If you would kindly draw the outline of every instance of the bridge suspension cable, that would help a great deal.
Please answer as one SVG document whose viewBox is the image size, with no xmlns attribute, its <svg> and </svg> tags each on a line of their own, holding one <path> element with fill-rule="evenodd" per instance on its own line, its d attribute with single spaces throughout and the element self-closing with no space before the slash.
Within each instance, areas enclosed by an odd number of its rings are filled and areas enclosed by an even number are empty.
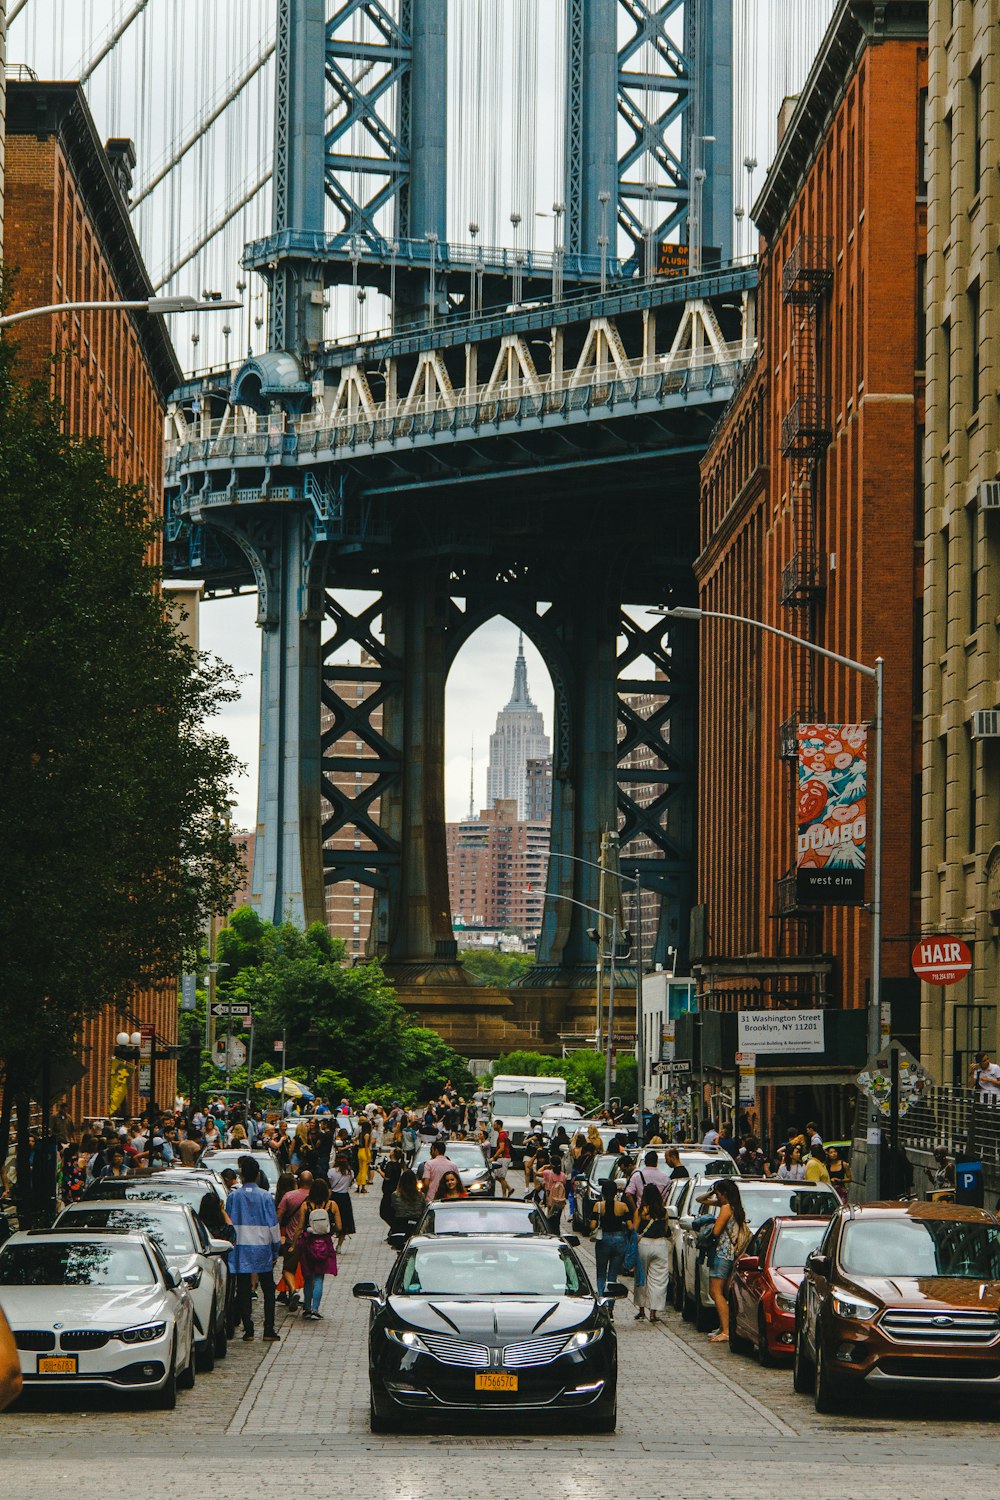
<svg viewBox="0 0 1000 1500">
<path fill-rule="evenodd" d="M 147 7 L 149 0 L 135 0 L 133 8 L 112 32 L 106 43 L 98 51 L 79 71 L 79 82 L 86 84 L 103 61 L 111 52 L 137 18 Z"/>
</svg>

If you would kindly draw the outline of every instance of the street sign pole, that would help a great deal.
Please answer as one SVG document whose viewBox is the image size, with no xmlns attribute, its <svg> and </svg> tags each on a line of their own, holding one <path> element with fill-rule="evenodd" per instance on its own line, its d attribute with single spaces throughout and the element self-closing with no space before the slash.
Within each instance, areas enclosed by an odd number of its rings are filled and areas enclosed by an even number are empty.
<svg viewBox="0 0 1000 1500">
<path fill-rule="evenodd" d="M 610 1103 L 612 1083 L 613 1051 L 613 1036 L 615 1001 L 616 957 L 618 935 L 617 922 L 617 901 L 612 912 L 609 993 L 606 1052 L 605 1057 L 605 1074 L 604 1107 L 606 1113 L 610 1113 Z"/>
<path fill-rule="evenodd" d="M 638 1140 L 640 1147 L 645 1146 L 645 1112 L 644 1105 L 645 1083 L 644 1010 L 643 1001 L 643 963 L 641 893 L 640 877 L 637 869 L 635 876 L 636 984 L 636 1049 L 638 1116 Z"/>
<path fill-rule="evenodd" d="M 279 1116 L 284 1119 L 284 1101 L 286 1054 L 287 1030 L 285 1026 L 282 1035 L 282 1053 L 281 1076 L 281 1090 L 279 1100 Z"/>
</svg>

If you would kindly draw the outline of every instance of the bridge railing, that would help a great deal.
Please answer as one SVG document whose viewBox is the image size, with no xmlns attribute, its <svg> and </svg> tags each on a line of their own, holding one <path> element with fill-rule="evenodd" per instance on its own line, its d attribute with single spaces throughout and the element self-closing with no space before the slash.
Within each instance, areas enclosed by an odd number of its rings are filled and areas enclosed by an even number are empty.
<svg viewBox="0 0 1000 1500">
<path fill-rule="evenodd" d="M 615 362 L 610 358 L 594 366 L 532 377 L 520 375 L 514 380 L 427 393 L 423 391 L 377 404 L 371 412 L 360 409 L 320 410 L 297 417 L 260 416 L 245 407 L 231 408 L 222 419 L 191 421 L 188 434 L 167 441 L 167 462 L 184 464 L 224 457 L 267 458 L 277 452 L 317 452 L 323 449 L 351 448 L 438 432 L 492 426 L 502 422 L 586 412 L 597 406 L 628 406 L 732 388 L 749 354 L 745 345 L 740 340 L 717 349 L 706 347 L 674 355 Z M 183 426 L 179 412 L 174 421 Z"/>
</svg>

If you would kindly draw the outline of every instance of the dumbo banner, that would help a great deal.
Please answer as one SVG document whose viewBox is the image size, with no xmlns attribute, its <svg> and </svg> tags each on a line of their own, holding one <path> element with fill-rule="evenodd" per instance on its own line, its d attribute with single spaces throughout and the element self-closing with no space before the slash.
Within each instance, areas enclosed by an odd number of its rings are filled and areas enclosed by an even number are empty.
<svg viewBox="0 0 1000 1500">
<path fill-rule="evenodd" d="M 856 904 L 864 902 L 867 821 L 866 802 L 867 764 L 867 727 L 863 725 L 802 724 L 798 728 L 797 856 L 796 861 L 797 895 L 800 902 L 809 905 Z"/>
</svg>

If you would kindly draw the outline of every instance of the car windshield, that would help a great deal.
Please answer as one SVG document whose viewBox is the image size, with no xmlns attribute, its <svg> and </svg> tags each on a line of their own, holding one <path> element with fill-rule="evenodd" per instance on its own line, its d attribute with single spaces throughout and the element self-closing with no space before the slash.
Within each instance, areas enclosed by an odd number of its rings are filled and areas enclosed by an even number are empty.
<svg viewBox="0 0 1000 1500">
<path fill-rule="evenodd" d="M 589 1294 L 585 1281 L 569 1253 L 560 1246 L 523 1241 L 504 1245 L 464 1243 L 443 1245 L 418 1245 L 405 1254 L 395 1287 L 396 1294 L 459 1297 L 544 1297 Z"/>
<path fill-rule="evenodd" d="M 481 1204 L 462 1204 L 439 1211 L 431 1208 L 420 1223 L 419 1233 L 466 1235 L 480 1233 L 518 1234 L 547 1233 L 544 1223 L 536 1209 L 527 1204 L 516 1206 L 491 1208 Z"/>
<path fill-rule="evenodd" d="M 782 1227 L 779 1231 L 771 1260 L 772 1267 L 776 1269 L 789 1268 L 802 1268 L 808 1255 L 818 1247 L 827 1229 L 826 1224 Z"/>
<path fill-rule="evenodd" d="M 463 1170 L 485 1167 L 485 1159 L 482 1149 L 474 1142 L 447 1142 L 446 1147 L 446 1156 Z M 414 1165 L 418 1169 L 426 1164 L 431 1158 L 429 1148 L 418 1152 Z"/>
<path fill-rule="evenodd" d="M 592 1163 L 590 1177 L 594 1183 L 598 1183 L 603 1179 L 611 1176 L 616 1164 L 620 1159 L 618 1154 L 597 1156 Z"/>
<path fill-rule="evenodd" d="M 139 1245 L 111 1243 L 90 1240 L 83 1242 L 9 1243 L 0 1254 L 0 1286 L 129 1286 L 154 1284 L 154 1274 L 147 1255 Z"/>
<path fill-rule="evenodd" d="M 174 1183 L 141 1184 L 136 1182 L 130 1183 L 126 1180 L 120 1184 L 121 1191 L 102 1193 L 96 1193 L 89 1195 L 94 1197 L 103 1196 L 133 1202 L 166 1202 L 188 1204 L 197 1211 L 206 1191 L 214 1191 L 206 1180 L 200 1180 L 190 1186 Z"/>
<path fill-rule="evenodd" d="M 741 1199 L 747 1220 L 753 1229 L 759 1228 L 768 1218 L 781 1215 L 831 1216 L 841 1202 L 832 1189 L 770 1186 L 759 1190 L 741 1190 Z"/>
<path fill-rule="evenodd" d="M 166 1255 L 189 1254 L 201 1247 L 195 1244 L 186 1216 L 179 1212 L 157 1213 L 154 1208 L 124 1206 L 120 1208 L 97 1208 L 83 1207 L 69 1211 L 62 1216 L 60 1227 L 79 1228 L 117 1228 L 146 1233 L 157 1243 Z"/>
<path fill-rule="evenodd" d="M 494 1118 L 504 1119 L 508 1116 L 522 1117 L 529 1114 L 529 1099 L 526 1092 L 494 1094 L 492 1104 Z"/>
<path fill-rule="evenodd" d="M 1000 1228 L 991 1224 L 961 1220 L 926 1220 L 902 1218 L 851 1223 L 845 1231 L 840 1254 L 842 1269 L 849 1275 L 924 1277 L 972 1278 L 985 1281 L 1000 1279 Z"/>
</svg>

